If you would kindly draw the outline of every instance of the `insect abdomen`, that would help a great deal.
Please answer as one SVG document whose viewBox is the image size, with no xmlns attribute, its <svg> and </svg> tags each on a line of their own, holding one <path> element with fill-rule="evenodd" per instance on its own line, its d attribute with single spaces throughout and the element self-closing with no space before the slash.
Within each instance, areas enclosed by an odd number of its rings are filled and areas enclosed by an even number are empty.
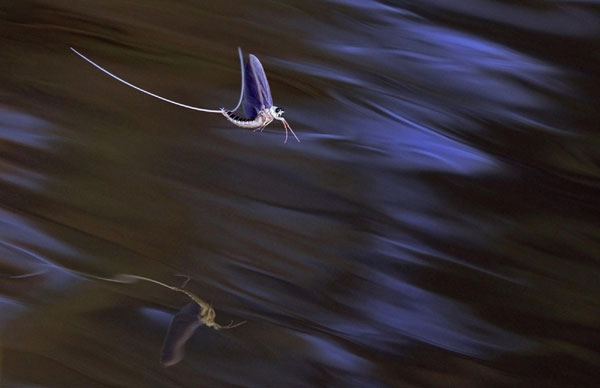
<svg viewBox="0 0 600 388">
<path fill-rule="evenodd" d="M 265 120 L 259 115 L 254 119 L 250 119 L 242 118 L 234 114 L 233 112 L 225 110 L 221 110 L 222 114 L 232 123 L 239 127 L 246 128 L 258 128 L 263 125 Z"/>
<path fill-rule="evenodd" d="M 245 122 L 254 121 L 252 120 L 240 117 L 236 115 L 233 112 L 227 111 L 226 112 L 228 116 L 228 117 L 235 121 L 244 122 Z"/>
</svg>

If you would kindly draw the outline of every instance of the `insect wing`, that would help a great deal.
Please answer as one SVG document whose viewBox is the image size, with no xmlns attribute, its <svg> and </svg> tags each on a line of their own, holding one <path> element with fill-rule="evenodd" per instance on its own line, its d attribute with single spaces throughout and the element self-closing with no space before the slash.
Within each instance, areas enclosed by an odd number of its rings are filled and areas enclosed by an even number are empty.
<svg viewBox="0 0 600 388">
<path fill-rule="evenodd" d="M 255 119 L 259 111 L 270 108 L 273 104 L 270 88 L 262 65 L 256 56 L 250 54 L 249 59 L 245 67 L 245 79 L 244 102 L 244 111 L 248 118 Z"/>
<path fill-rule="evenodd" d="M 197 328 L 202 324 L 199 319 L 200 307 L 195 303 L 190 303 L 183 307 L 173 318 L 171 322 L 161 351 L 160 362 L 163 366 L 170 366 L 179 362 L 184 358 L 185 352 L 185 345 L 194 333 Z"/>
</svg>

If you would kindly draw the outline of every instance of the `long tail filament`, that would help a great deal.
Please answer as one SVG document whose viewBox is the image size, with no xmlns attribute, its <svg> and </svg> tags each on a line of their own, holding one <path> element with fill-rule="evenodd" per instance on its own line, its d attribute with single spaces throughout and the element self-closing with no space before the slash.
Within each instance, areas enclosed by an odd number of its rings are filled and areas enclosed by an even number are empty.
<svg viewBox="0 0 600 388">
<path fill-rule="evenodd" d="M 115 79 L 134 89 L 158 99 L 162 100 L 169 103 L 183 107 L 189 109 L 210 113 L 221 113 L 221 110 L 214 110 L 201 108 L 188 105 L 177 102 L 158 95 L 141 88 L 121 78 L 110 72 L 94 62 L 90 59 L 85 56 L 72 47 L 70 48 L 73 52 L 92 65 L 103 72 Z M 241 48 L 239 51 L 241 59 Z M 242 85 L 244 81 L 242 77 Z M 240 103 L 238 103 L 239 108 Z"/>
</svg>

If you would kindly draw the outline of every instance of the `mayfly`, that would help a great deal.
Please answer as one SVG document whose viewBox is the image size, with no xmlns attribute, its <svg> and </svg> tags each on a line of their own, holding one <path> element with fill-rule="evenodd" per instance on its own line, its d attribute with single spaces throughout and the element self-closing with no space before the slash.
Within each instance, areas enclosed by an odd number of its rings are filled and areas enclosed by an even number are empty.
<svg viewBox="0 0 600 388">
<path fill-rule="evenodd" d="M 71 47 L 73 52 L 103 72 L 126 85 L 151 96 L 170 103 L 189 109 L 210 113 L 220 113 L 232 123 L 239 127 L 252 129 L 261 131 L 274 120 L 282 121 L 285 131 L 285 144 L 288 139 L 288 130 L 296 140 L 300 141 L 288 123 L 283 117 L 284 109 L 273 105 L 272 97 L 268 81 L 262 65 L 256 56 L 250 54 L 247 62 L 244 67 L 242 49 L 238 48 L 240 60 L 242 83 L 239 101 L 234 109 L 208 109 L 196 107 L 176 102 L 143 89 L 119 77 L 100 66 L 76 50 Z M 239 117 L 233 113 L 241 106 L 242 102 L 246 118 Z"/>
<path fill-rule="evenodd" d="M 205 301 L 195 294 L 184 289 L 189 279 L 185 280 L 181 287 L 176 287 L 148 278 L 136 275 L 120 274 L 109 280 L 127 283 L 132 281 L 141 280 L 151 282 L 184 294 L 190 298 L 192 302 L 184 306 L 173 318 L 170 324 L 161 350 L 160 361 L 163 366 L 170 366 L 176 364 L 184 358 L 185 352 L 185 346 L 187 342 L 198 328 L 203 324 L 210 328 L 217 330 L 229 329 L 234 328 L 246 323 L 246 321 L 239 322 L 234 324 L 233 321 L 224 326 L 215 322 L 216 313 L 210 304 Z"/>
<path fill-rule="evenodd" d="M 133 283 L 139 280 L 147 281 L 186 295 L 192 301 L 181 309 L 173 316 L 166 335 L 161 352 L 160 361 L 163 366 L 170 366 L 176 364 L 184 358 L 186 343 L 201 325 L 217 330 L 231 329 L 246 323 L 246 321 L 235 323 L 231 322 L 226 325 L 221 325 L 215 322 L 216 313 L 212 306 L 197 295 L 184 289 L 190 279 L 188 275 L 180 287 L 172 286 L 150 278 L 129 274 L 119 274 L 111 278 L 97 276 L 58 266 L 50 261 L 28 250 L 7 242 L 0 241 L 0 245 L 16 250 L 39 261 L 44 265 L 77 277 L 124 284 Z M 41 275 L 47 272 L 47 268 L 39 271 L 7 277 L 13 279 L 26 278 Z"/>
</svg>

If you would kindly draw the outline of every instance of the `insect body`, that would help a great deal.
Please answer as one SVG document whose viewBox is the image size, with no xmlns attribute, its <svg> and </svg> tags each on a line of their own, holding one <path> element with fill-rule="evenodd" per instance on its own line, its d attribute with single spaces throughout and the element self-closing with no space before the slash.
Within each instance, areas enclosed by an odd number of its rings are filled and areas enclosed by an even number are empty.
<svg viewBox="0 0 600 388">
<path fill-rule="evenodd" d="M 299 143 L 300 141 L 286 120 L 283 118 L 284 110 L 273 105 L 272 98 L 269 85 L 262 65 L 256 56 L 250 54 L 248 61 L 244 67 L 242 51 L 238 48 L 242 72 L 242 83 L 240 97 L 237 106 L 230 110 L 223 108 L 217 110 L 200 108 L 176 102 L 150 92 L 128 82 L 103 68 L 71 47 L 71 50 L 88 62 L 100 70 L 119 81 L 141 92 L 170 103 L 189 109 L 210 113 L 219 113 L 226 117 L 228 121 L 239 127 L 252 129 L 261 131 L 274 120 L 282 121 L 285 131 L 285 143 L 288 139 L 288 130 Z M 247 118 L 238 117 L 234 113 L 240 106 L 244 101 L 244 111 Z"/>
<path fill-rule="evenodd" d="M 274 120 L 281 120 L 286 131 L 286 137 L 284 141 L 287 142 L 288 136 L 288 129 L 299 143 L 300 141 L 285 119 L 281 117 L 285 111 L 281 108 L 272 106 L 269 108 L 260 110 L 254 119 L 247 119 L 236 116 L 232 111 L 222 109 L 221 112 L 228 120 L 236 125 L 237 127 L 250 128 L 261 131 Z"/>
<path fill-rule="evenodd" d="M 240 117 L 236 115 L 231 111 L 222 108 L 221 112 L 227 119 L 238 127 L 247 128 L 258 130 L 264 128 L 273 121 L 273 115 L 268 110 L 264 110 L 258 113 L 254 119 L 249 119 Z"/>
</svg>

